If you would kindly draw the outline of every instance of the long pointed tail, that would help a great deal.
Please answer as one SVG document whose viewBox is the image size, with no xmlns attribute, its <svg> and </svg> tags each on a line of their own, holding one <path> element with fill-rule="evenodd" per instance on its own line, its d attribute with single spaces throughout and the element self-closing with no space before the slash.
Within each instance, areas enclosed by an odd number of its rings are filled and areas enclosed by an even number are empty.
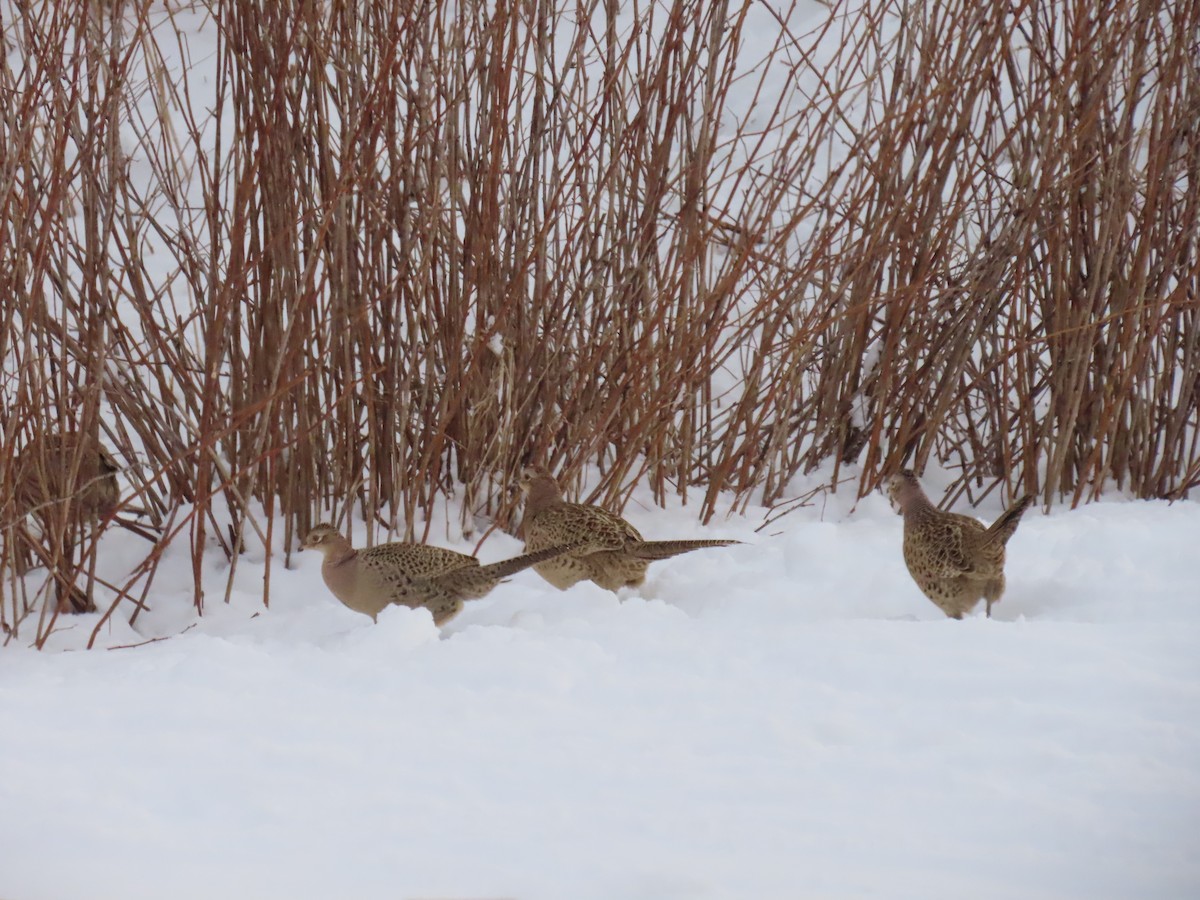
<svg viewBox="0 0 1200 900">
<path fill-rule="evenodd" d="M 446 589 L 465 595 L 488 591 L 501 579 L 576 548 L 579 544 L 566 544 L 553 546 L 487 565 L 463 567 L 436 577 L 430 580 Z"/>
<path fill-rule="evenodd" d="M 480 567 L 480 571 L 495 579 L 503 578 L 516 573 L 536 564 L 554 558 L 579 547 L 579 543 L 571 543 L 546 548 L 536 551 L 529 552 L 516 557 Z"/>
<path fill-rule="evenodd" d="M 735 540 L 666 540 L 664 541 L 644 541 L 639 543 L 627 545 L 624 549 L 628 554 L 640 559 L 653 560 L 662 560 L 699 549 L 727 546 L 742 543 Z"/>
<path fill-rule="evenodd" d="M 1033 502 L 1034 498 L 1031 494 L 1026 494 L 1004 512 L 987 530 L 987 536 L 986 543 L 996 543 L 1005 544 L 1015 531 L 1023 514 Z"/>
</svg>

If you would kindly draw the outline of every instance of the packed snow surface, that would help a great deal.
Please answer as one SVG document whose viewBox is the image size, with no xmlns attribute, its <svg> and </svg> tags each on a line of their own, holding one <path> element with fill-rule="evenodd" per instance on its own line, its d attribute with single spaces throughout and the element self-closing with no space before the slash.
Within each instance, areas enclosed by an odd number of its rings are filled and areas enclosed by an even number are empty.
<svg viewBox="0 0 1200 900">
<path fill-rule="evenodd" d="M 628 516 L 650 537 L 735 537 L 746 545 L 698 552 L 653 565 L 645 586 L 616 595 L 585 584 L 560 593 L 527 570 L 438 631 L 426 612 L 389 608 L 376 624 L 339 606 L 322 584 L 318 555 L 300 554 L 289 571 L 276 561 L 270 610 L 261 607 L 262 564 L 241 560 L 230 605 L 223 604 L 224 558 L 214 553 L 208 614 L 194 619 L 185 596 L 191 573 L 186 546 L 172 548 L 137 632 L 120 622 L 103 633 L 108 646 L 173 635 L 137 648 L 79 651 L 97 616 L 72 617 L 46 653 L 11 646 L 0 653 L 0 898 L 618 898 L 973 897 L 1183 898 L 1200 896 L 1200 573 L 1200 503 L 1106 502 L 1073 511 L 1030 511 L 1009 545 L 1009 590 L 991 618 L 946 619 L 911 583 L 900 554 L 901 521 L 877 495 L 848 510 L 840 496 L 831 505 L 801 509 L 760 531 L 762 509 L 700 529 L 689 508 L 660 510 L 634 502 Z M 520 542 L 496 533 L 479 552 L 488 561 L 520 551 Z M 106 535 L 111 558 L 132 535 Z"/>
</svg>

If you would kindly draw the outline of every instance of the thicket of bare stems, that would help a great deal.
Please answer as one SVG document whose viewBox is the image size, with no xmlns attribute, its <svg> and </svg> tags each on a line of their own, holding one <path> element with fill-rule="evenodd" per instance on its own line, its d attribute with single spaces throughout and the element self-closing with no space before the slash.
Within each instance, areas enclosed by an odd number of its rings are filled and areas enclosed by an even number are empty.
<svg viewBox="0 0 1200 900">
<path fill-rule="evenodd" d="M 212 0 L 216 46 L 194 42 L 201 6 L 61 2 L 4 4 L 0 118 L 0 560 L 7 568 L 22 515 L 13 509 L 13 458 L 37 433 L 96 433 L 124 468 L 122 517 L 139 508 L 162 535 L 102 606 L 136 612 L 168 543 L 189 542 L 199 590 L 202 555 L 214 540 L 236 561 L 243 534 L 285 550 L 316 519 L 353 510 L 382 531 L 410 538 L 441 495 L 460 491 L 469 522 L 515 527 L 513 481 L 523 464 L 540 461 L 572 477 L 590 463 L 605 473 L 593 499 L 618 507 L 638 477 L 691 499 L 704 520 L 717 513 L 718 491 L 780 504 L 791 477 L 823 467 L 850 490 L 870 491 L 889 470 L 935 461 L 961 471 L 956 493 L 1033 490 L 1077 504 L 1113 485 L 1140 497 L 1182 497 L 1200 482 L 1200 67 L 1200 0 L 872 1 L 833 8 L 817 34 L 783 32 L 754 70 L 734 65 L 771 5 L 682 0 L 654 3 Z M 6 631 L 26 617 L 33 600 L 10 573 L 1 589 Z M 215 81 L 165 62 L 213 54 Z"/>
</svg>

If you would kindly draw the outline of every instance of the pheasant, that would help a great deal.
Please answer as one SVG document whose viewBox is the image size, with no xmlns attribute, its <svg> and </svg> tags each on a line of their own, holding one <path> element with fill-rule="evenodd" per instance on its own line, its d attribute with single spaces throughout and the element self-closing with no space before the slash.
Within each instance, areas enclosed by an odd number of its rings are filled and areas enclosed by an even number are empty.
<svg viewBox="0 0 1200 900">
<path fill-rule="evenodd" d="M 475 557 L 448 549 L 419 544 L 395 542 L 357 551 L 331 524 L 319 524 L 303 540 L 303 548 L 320 550 L 323 554 L 322 575 L 327 586 L 337 599 L 350 609 L 370 616 L 374 620 L 387 605 L 394 604 L 430 610 L 437 625 L 447 622 L 462 609 L 465 600 L 482 598 L 507 576 L 567 551 L 569 547 L 553 546 L 489 565 L 481 565 Z"/>
<path fill-rule="evenodd" d="M 889 496 L 904 518 L 903 555 L 910 574 L 923 593 L 949 617 L 959 619 L 976 607 L 981 598 L 986 600 L 986 613 L 990 617 L 993 604 L 999 600 L 1005 589 L 1005 545 L 1015 531 L 1023 514 L 1033 501 L 1032 495 L 1024 495 L 988 527 L 968 516 L 941 511 L 931 503 L 911 471 L 903 470 L 889 480 Z"/>
<path fill-rule="evenodd" d="M 533 566 L 536 572 L 558 589 L 564 590 L 581 581 L 588 580 L 613 592 L 624 586 L 635 587 L 642 584 L 651 561 L 665 559 L 695 550 L 737 544 L 735 540 L 680 540 L 648 541 L 626 520 L 600 507 L 566 502 L 555 479 L 544 468 L 525 469 L 520 486 L 526 496 L 523 526 L 527 551 L 535 552 L 547 547 L 574 544 L 575 548 Z"/>
<path fill-rule="evenodd" d="M 65 561 L 65 572 L 73 572 L 76 545 L 81 536 L 80 525 L 110 517 L 118 506 L 119 488 L 115 473 L 120 469 L 112 457 L 95 439 L 75 432 L 41 434 L 24 447 L 14 461 L 16 511 L 21 517 L 32 515 L 40 522 L 44 541 L 50 541 L 57 533 L 60 537 L 60 559 Z M 58 612 L 71 613 L 93 612 L 96 608 L 93 599 L 75 586 L 71 575 L 56 584 Z M 32 542 L 33 538 L 25 533 L 25 540 Z"/>
</svg>

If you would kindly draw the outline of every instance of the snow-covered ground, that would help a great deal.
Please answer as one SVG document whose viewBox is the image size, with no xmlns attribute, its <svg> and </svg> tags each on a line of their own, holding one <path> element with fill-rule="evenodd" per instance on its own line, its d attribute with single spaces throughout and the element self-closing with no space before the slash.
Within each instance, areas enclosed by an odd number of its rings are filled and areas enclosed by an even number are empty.
<svg viewBox="0 0 1200 900">
<path fill-rule="evenodd" d="M 520 573 L 438 632 L 426 612 L 388 609 L 376 624 L 339 606 L 321 583 L 318 556 L 300 554 L 290 571 L 274 556 L 270 610 L 262 607 L 263 548 L 240 558 L 229 605 L 222 603 L 229 564 L 214 546 L 204 572 L 209 604 L 202 619 L 190 607 L 192 568 L 185 539 L 169 548 L 135 629 L 118 616 L 101 632 L 101 650 L 81 651 L 99 616 L 63 618 L 45 653 L 12 642 L 0 654 L 0 900 L 87 898 L 597 898 L 1200 898 L 1200 503 L 1101 502 L 1078 510 L 1030 511 L 1009 546 L 1009 588 L 993 619 L 947 620 L 911 583 L 900 556 L 901 522 L 878 494 L 851 506 L 846 492 L 759 530 L 765 509 L 698 528 L 695 508 L 657 510 L 642 491 L 626 513 L 649 537 L 733 537 L 746 543 L 654 564 L 645 587 L 617 596 L 586 584 L 560 594 L 530 572 Z M 147 553 L 141 539 L 114 529 L 102 541 L 101 574 L 118 583 Z M 479 552 L 486 561 L 520 552 L 516 539 L 494 533 Z M 213 35 L 197 24 L 186 40 L 201 66 Z M 470 551 L 439 523 L 433 542 Z"/>
<path fill-rule="evenodd" d="M 315 553 L 273 572 L 273 607 L 260 606 L 262 566 L 242 559 L 231 605 L 220 603 L 224 564 L 213 559 L 211 612 L 195 621 L 187 610 L 188 559 L 183 546 L 165 561 L 149 617 L 105 632 L 109 645 L 176 634 L 136 649 L 64 652 L 84 640 L 96 617 L 77 617 L 51 653 L 9 647 L 0 656 L 0 896 L 12 900 L 78 897 L 654 898 L 967 897 L 1182 898 L 1200 896 L 1200 569 L 1200 504 L 1105 502 L 1074 511 L 1029 512 L 1010 544 L 1009 588 L 993 619 L 947 620 L 910 582 L 900 555 L 901 522 L 879 495 L 848 511 L 841 496 L 823 508 L 803 508 L 756 534 L 763 510 L 700 530 L 689 509 L 657 510 L 635 501 L 629 517 L 651 537 L 732 536 L 746 546 L 700 552 L 654 565 L 645 587 L 620 598 L 586 584 L 561 594 L 527 571 L 470 606 L 439 635 L 426 613 L 393 608 L 376 624 L 339 606 L 323 587 Z M 486 560 L 518 552 L 520 543 L 499 533 L 483 545 Z"/>
</svg>

